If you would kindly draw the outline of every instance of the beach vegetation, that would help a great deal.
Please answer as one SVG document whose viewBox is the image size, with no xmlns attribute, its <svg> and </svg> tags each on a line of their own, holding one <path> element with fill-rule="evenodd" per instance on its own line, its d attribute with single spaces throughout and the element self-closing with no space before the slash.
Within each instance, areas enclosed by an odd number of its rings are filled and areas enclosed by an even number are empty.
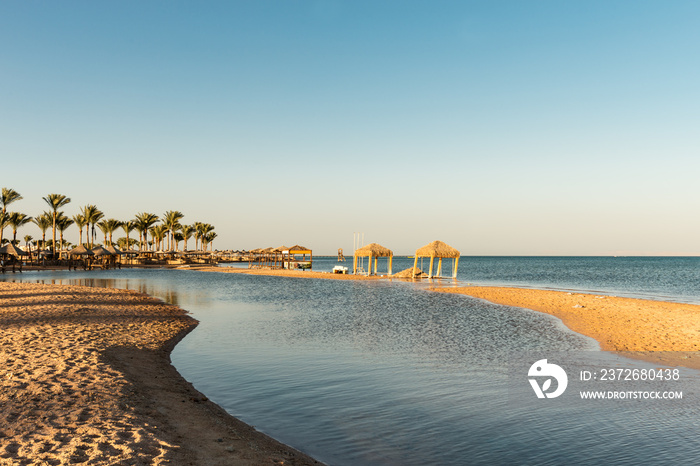
<svg viewBox="0 0 700 466">
<path fill-rule="evenodd" d="M 135 220 L 129 220 L 121 222 L 121 226 L 126 236 L 124 239 L 124 244 L 126 245 L 126 249 L 129 249 L 132 245 L 132 241 L 129 236 L 131 232 L 135 230 L 136 226 Z M 118 239 L 117 243 L 119 247 L 123 247 Z M 133 244 L 137 243 L 135 239 Z"/>
<path fill-rule="evenodd" d="M 57 227 L 59 231 L 60 235 L 59 251 L 63 251 L 65 246 L 64 239 L 64 233 L 66 229 L 75 223 L 74 220 L 66 216 L 61 212 L 59 217 L 57 219 Z"/>
<path fill-rule="evenodd" d="M 12 228 L 13 236 L 13 244 L 16 244 L 17 240 L 16 235 L 19 228 L 31 222 L 33 217 L 27 215 L 23 213 L 16 212 L 12 212 L 9 216 L 8 225 Z"/>
<path fill-rule="evenodd" d="M 7 206 L 19 200 L 24 199 L 21 195 L 13 189 L 3 187 L 0 196 L 0 204 L 2 207 L 2 212 L 0 215 L 0 244 L 2 243 L 3 237 L 4 229 L 9 223 L 9 216 L 7 212 Z"/>
<path fill-rule="evenodd" d="M 90 236 L 88 240 L 90 249 L 94 247 L 95 233 L 95 225 L 104 217 L 104 213 L 98 209 L 95 205 L 88 204 L 81 209 L 81 213 L 85 218 L 89 225 L 89 230 Z"/>
<path fill-rule="evenodd" d="M 181 235 L 182 235 L 182 239 L 184 242 L 184 246 L 183 250 L 187 252 L 187 242 L 192 236 L 195 232 L 195 227 L 192 225 L 183 225 L 180 231 Z"/>
<path fill-rule="evenodd" d="M 156 224 L 159 220 L 158 216 L 151 213 L 143 212 L 137 214 L 135 218 L 135 229 L 140 232 L 141 244 L 140 250 L 147 249 L 149 245 L 148 240 L 148 233 L 152 226 Z"/>
<path fill-rule="evenodd" d="M 62 194 L 54 193 L 42 198 L 49 206 L 52 212 L 52 223 L 53 227 L 52 244 L 52 256 L 55 257 L 56 255 L 55 247 L 56 239 L 56 221 L 59 209 L 71 202 L 71 199 L 66 196 Z"/>
<path fill-rule="evenodd" d="M 46 245 L 46 232 L 52 225 L 52 214 L 48 212 L 44 211 L 42 214 L 36 217 L 32 220 L 39 228 L 42 233 L 41 247 L 44 248 Z"/>
<path fill-rule="evenodd" d="M 75 224 L 79 229 L 79 244 L 83 244 L 83 229 L 87 224 L 88 226 L 88 222 L 86 218 L 83 214 L 77 214 L 72 217 L 72 218 Z"/>
<path fill-rule="evenodd" d="M 122 223 L 121 221 L 112 218 L 100 221 L 97 225 L 100 230 L 104 235 L 104 246 L 113 245 L 112 239 L 114 231 L 121 227 Z"/>
<path fill-rule="evenodd" d="M 173 245 L 174 241 L 174 236 L 175 232 L 181 228 L 180 220 L 184 218 L 184 214 L 179 211 L 166 211 L 163 216 L 163 223 L 166 227 L 169 233 L 168 240 L 168 250 L 177 250 L 177 244 Z"/>
</svg>

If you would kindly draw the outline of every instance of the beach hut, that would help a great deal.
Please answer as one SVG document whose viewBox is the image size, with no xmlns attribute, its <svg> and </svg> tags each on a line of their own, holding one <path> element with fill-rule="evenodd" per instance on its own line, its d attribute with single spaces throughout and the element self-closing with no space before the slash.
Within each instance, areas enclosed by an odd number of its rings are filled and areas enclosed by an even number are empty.
<svg viewBox="0 0 700 466">
<path fill-rule="evenodd" d="M 121 255 L 126 254 L 113 245 L 110 245 L 105 248 L 109 253 L 110 253 L 113 255 Z"/>
<path fill-rule="evenodd" d="M 374 257 L 374 274 L 377 275 L 377 263 L 379 257 L 388 257 L 388 274 L 392 275 L 392 269 L 393 253 L 391 250 L 376 243 L 371 243 L 358 249 L 354 252 L 353 269 L 353 273 L 357 274 L 357 268 L 358 258 L 363 257 L 368 257 L 368 262 L 367 276 L 372 275 L 372 260 Z"/>
<path fill-rule="evenodd" d="M 73 266 L 72 260 L 74 257 L 83 256 L 82 266 L 86 269 L 90 266 L 90 262 L 89 258 L 95 255 L 94 253 L 81 244 L 72 250 L 68 251 L 67 255 L 71 260 L 69 263 L 69 267 Z"/>
<path fill-rule="evenodd" d="M 109 256 L 113 255 L 112 253 L 103 247 L 99 245 L 92 248 L 91 252 L 96 256 Z"/>
<path fill-rule="evenodd" d="M 433 278 L 433 269 L 434 259 L 438 257 L 438 265 L 436 277 L 440 277 L 442 268 L 442 258 L 453 258 L 453 273 L 452 277 L 456 278 L 460 252 L 454 248 L 440 241 L 435 241 L 415 251 L 414 270 L 417 266 L 418 258 L 430 258 L 430 269 L 428 273 L 428 278 Z"/>
<path fill-rule="evenodd" d="M 90 256 L 94 255 L 94 253 L 81 244 L 67 253 L 68 256 Z"/>
<path fill-rule="evenodd" d="M 300 245 L 296 245 L 282 252 L 284 267 L 290 269 L 312 269 L 312 250 Z M 301 259 L 295 255 L 302 255 Z M 308 260 L 306 257 L 308 255 Z"/>
<path fill-rule="evenodd" d="M 9 255 L 14 256 L 18 258 L 21 256 L 28 256 L 28 253 L 20 249 L 12 243 L 9 243 L 4 246 L 0 247 L 0 254 Z"/>
</svg>

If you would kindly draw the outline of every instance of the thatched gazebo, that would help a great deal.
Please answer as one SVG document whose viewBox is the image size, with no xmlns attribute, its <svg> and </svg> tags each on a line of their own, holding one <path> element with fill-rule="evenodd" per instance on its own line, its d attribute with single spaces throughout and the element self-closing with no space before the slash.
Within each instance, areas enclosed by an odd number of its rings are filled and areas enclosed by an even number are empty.
<svg viewBox="0 0 700 466">
<path fill-rule="evenodd" d="M 282 259 L 285 267 L 288 269 L 298 268 L 303 269 L 312 269 L 312 250 L 303 246 L 295 245 L 282 252 Z M 299 254 L 303 255 L 301 259 L 294 256 Z M 308 260 L 306 257 L 307 253 L 309 256 Z"/>
<path fill-rule="evenodd" d="M 94 253 L 83 245 L 82 244 L 67 252 L 68 257 L 69 256 L 82 256 L 80 255 L 90 256 L 94 255 Z"/>
<path fill-rule="evenodd" d="M 353 273 L 357 274 L 357 265 L 359 257 L 368 257 L 369 264 L 368 265 L 367 276 L 372 275 L 372 260 L 374 257 L 374 274 L 377 275 L 377 265 L 378 257 L 388 257 L 388 274 L 392 275 L 392 269 L 393 253 L 391 250 L 376 243 L 371 243 L 358 249 L 354 252 L 353 269 Z"/>
<path fill-rule="evenodd" d="M 113 255 L 112 253 L 100 245 L 94 247 L 91 251 L 95 256 L 109 256 Z"/>
<path fill-rule="evenodd" d="M 460 252 L 454 248 L 440 241 L 435 241 L 415 251 L 414 270 L 417 266 L 418 258 L 429 257 L 430 259 L 430 269 L 428 273 L 428 278 L 433 278 L 433 269 L 434 259 L 438 257 L 438 267 L 436 277 L 440 277 L 442 268 L 442 258 L 453 258 L 453 273 L 452 277 L 456 279 Z"/>
<path fill-rule="evenodd" d="M 4 246 L 0 247 L 0 254 L 10 255 L 18 258 L 21 256 L 28 256 L 28 253 L 20 249 L 12 243 L 9 243 Z"/>
</svg>

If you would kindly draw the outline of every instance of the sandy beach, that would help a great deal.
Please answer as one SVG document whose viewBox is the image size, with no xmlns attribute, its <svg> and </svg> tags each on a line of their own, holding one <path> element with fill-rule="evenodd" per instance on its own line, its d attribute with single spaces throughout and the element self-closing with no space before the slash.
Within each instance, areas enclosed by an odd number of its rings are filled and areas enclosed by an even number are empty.
<svg viewBox="0 0 700 466">
<path fill-rule="evenodd" d="M 466 287 L 433 287 L 434 291 L 463 294 L 503 305 L 530 309 L 556 316 L 571 330 L 596 339 L 603 350 L 621 352 L 626 356 L 663 364 L 700 369 L 700 306 L 696 305 L 608 296 L 533 289 L 470 286 Z"/>
<path fill-rule="evenodd" d="M 192 387 L 171 365 L 169 355 L 175 344 L 198 324 L 180 308 L 132 291 L 70 286 L 44 285 L 0 282 L 0 465 L 84 463 L 98 465 L 143 465 L 158 464 L 201 465 L 318 464 L 315 460 L 258 432 L 229 415 Z"/>
</svg>

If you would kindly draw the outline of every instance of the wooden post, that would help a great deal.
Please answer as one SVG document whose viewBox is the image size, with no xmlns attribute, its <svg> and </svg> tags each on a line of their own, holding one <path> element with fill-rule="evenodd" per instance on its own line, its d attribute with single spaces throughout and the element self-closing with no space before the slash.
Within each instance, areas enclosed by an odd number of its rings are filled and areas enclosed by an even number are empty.
<svg viewBox="0 0 700 466">
<path fill-rule="evenodd" d="M 374 270 L 376 276 L 378 273 L 378 255 L 374 260 Z"/>
<path fill-rule="evenodd" d="M 430 270 L 428 276 L 428 278 L 432 278 L 433 276 L 433 271 L 434 257 L 432 254 L 430 257 Z"/>
<path fill-rule="evenodd" d="M 358 255 L 354 254 L 353 259 L 353 274 L 356 274 L 357 270 L 357 256 Z"/>
<path fill-rule="evenodd" d="M 459 257 L 456 257 L 454 260 L 454 265 L 453 278 L 455 278 L 457 277 L 457 273 L 458 267 Z"/>
<path fill-rule="evenodd" d="M 389 269 L 388 271 L 389 275 L 392 275 L 392 266 L 393 256 L 389 256 Z"/>
<path fill-rule="evenodd" d="M 440 257 L 438 261 L 438 266 L 437 277 L 441 277 L 442 267 L 442 257 Z"/>
<path fill-rule="evenodd" d="M 372 254 L 370 251 L 368 258 L 368 267 L 367 276 L 369 276 L 371 275 L 372 265 Z"/>
<path fill-rule="evenodd" d="M 415 276 L 415 270 L 417 267 L 417 263 L 418 257 L 416 254 L 414 261 L 414 267 L 412 273 L 412 278 L 416 277 Z"/>
</svg>

